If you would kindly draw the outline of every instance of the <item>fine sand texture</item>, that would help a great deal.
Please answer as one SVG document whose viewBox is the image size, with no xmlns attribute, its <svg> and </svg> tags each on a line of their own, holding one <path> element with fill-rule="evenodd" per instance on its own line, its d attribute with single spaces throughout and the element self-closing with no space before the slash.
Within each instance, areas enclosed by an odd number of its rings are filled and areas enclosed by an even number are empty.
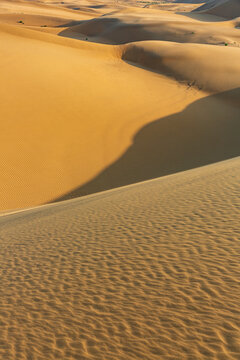
<svg viewBox="0 0 240 360">
<path fill-rule="evenodd" d="M 139 3 L 90 2 L 24 1 L 4 1 L 0 3 L 1 82 L 0 93 L 1 104 L 0 159 L 0 211 L 40 205 L 55 200 L 85 195 L 173 173 L 240 155 L 238 136 L 240 112 L 239 101 L 240 75 L 240 35 L 238 18 L 228 20 L 211 15 L 194 12 L 177 12 L 141 7 Z"/>
<path fill-rule="evenodd" d="M 240 177 L 240 157 L 234 159 L 150 181 L 73 200 L 45 206 L 0 217 L 0 267 L 1 275 L 0 292 L 0 358 L 6 360 L 44 359 L 81 360 L 143 360 L 175 359 L 218 360 L 238 360 L 240 353 L 239 321 L 240 273 L 239 259 Z"/>
<path fill-rule="evenodd" d="M 240 354 L 240 140 L 240 17 L 239 0 L 184 1 L 162 1 L 108 0 L 0 0 L 0 312 L 0 360 L 240 360 Z"/>
</svg>

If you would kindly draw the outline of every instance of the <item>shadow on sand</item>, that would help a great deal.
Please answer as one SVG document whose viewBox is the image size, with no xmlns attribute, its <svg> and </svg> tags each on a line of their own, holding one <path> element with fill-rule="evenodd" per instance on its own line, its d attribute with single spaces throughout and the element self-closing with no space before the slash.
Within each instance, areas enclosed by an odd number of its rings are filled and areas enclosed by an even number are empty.
<svg viewBox="0 0 240 360">
<path fill-rule="evenodd" d="M 193 103 L 181 112 L 176 114 L 159 119 L 145 126 L 134 136 L 132 144 L 122 156 L 93 179 L 85 184 L 60 197 L 53 201 L 60 201 L 98 192 L 150 179 L 159 177 L 194 168 L 235 157 L 240 155 L 240 88 L 205 97 Z"/>
</svg>

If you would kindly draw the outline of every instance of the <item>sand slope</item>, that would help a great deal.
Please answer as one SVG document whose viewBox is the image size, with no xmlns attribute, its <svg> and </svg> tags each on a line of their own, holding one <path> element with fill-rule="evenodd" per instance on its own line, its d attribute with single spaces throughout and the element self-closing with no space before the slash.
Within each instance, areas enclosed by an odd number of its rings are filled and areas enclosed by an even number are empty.
<svg viewBox="0 0 240 360">
<path fill-rule="evenodd" d="M 171 76 L 180 81 L 184 81 L 197 86 L 201 89 L 209 91 L 224 91 L 236 88 L 240 85 L 240 50 L 235 48 L 227 49 L 224 47 L 214 47 L 209 45 L 191 44 L 182 44 L 171 42 L 148 41 L 146 42 L 136 42 L 123 47 L 123 52 L 122 59 L 130 61 L 139 65 Z M 205 60 L 209 57 L 211 61 Z"/>
<path fill-rule="evenodd" d="M 240 16 L 240 1 L 238 0 L 212 0 L 207 2 L 207 3 L 196 9 L 196 11 L 203 11 L 206 13 L 218 16 L 225 18 L 230 19 L 236 18 Z"/>
<path fill-rule="evenodd" d="M 240 173 L 240 157 L 236 159 L 147 182 L 74 200 L 0 217 L 1 275 L 0 288 L 1 292 L 0 305 L 1 338 L 0 357 L 4 359 L 65 359 L 127 360 L 192 359 L 203 360 L 238 359 L 240 350 L 239 335 L 239 237 L 240 195 L 239 191 Z"/>
<path fill-rule="evenodd" d="M 240 154 L 239 134 L 240 130 L 239 126 L 240 110 L 239 106 L 240 88 L 234 90 L 203 98 L 193 103 L 180 112 L 157 120 L 141 128 L 140 130 L 134 137 L 131 145 L 122 156 L 104 170 L 90 181 L 80 186 L 59 198 L 57 200 L 63 200 L 134 183 L 141 181 L 190 169 L 237 156 Z"/>
<path fill-rule="evenodd" d="M 239 32 L 234 22 L 226 22 L 221 19 L 210 16 L 203 20 L 197 13 L 177 14 L 170 12 L 157 10 L 134 8 L 129 8 L 112 12 L 103 16 L 81 21 L 79 24 L 74 24 L 63 29 L 59 33 L 61 36 L 84 39 L 83 34 L 93 41 L 117 44 L 147 40 L 157 40 L 178 42 L 185 43 L 202 43 L 220 45 L 226 42 L 236 47 L 240 47 L 240 37 Z"/>
<path fill-rule="evenodd" d="M 191 102 L 204 96 L 195 91 L 187 92 L 185 87 L 165 77 L 130 66 L 121 60 L 121 51 L 117 48 L 59 37 L 26 29 L 0 25 L 0 31 L 2 58 L 2 86 L 0 90 L 2 127 L 0 135 L 0 148 L 4 156 L 0 159 L 1 185 L 1 210 L 34 205 L 49 201 L 90 180 L 119 157 L 128 148 L 135 133 L 144 125 L 158 118 L 180 111 Z"/>
<path fill-rule="evenodd" d="M 239 311 L 240 285 L 239 247 L 240 191 L 240 51 L 239 18 L 233 19 L 238 1 L 208 1 L 202 11 L 189 12 L 199 4 L 191 4 L 101 0 L 1 0 L 0 6 L 0 260 L 0 360 L 240 360 L 240 315 Z"/>
<path fill-rule="evenodd" d="M 219 47 L 157 42 L 141 42 L 124 46 L 110 46 L 75 40 L 50 34 L 37 32 L 23 27 L 0 24 L 2 86 L 0 91 L 1 105 L 1 119 L 0 148 L 3 156 L 0 160 L 1 180 L 1 210 L 40 204 L 61 197 L 91 181 L 103 171 L 119 159 L 131 145 L 134 138 L 143 126 L 183 111 L 186 106 L 208 95 L 198 90 L 224 91 L 240 86 L 239 71 L 239 50 L 229 47 Z M 211 100 L 213 112 L 206 113 L 206 127 L 204 131 L 208 131 L 208 119 L 230 111 L 235 126 L 229 128 L 233 135 L 228 138 L 235 148 L 234 155 L 240 155 L 234 139 L 239 130 L 237 120 L 239 116 L 238 100 L 228 103 L 227 108 L 224 101 Z M 144 179 L 152 178 L 153 172 L 157 170 L 157 177 L 164 173 L 165 169 L 150 160 L 142 170 L 145 174 Z M 122 186 L 132 182 L 133 166 L 120 168 L 120 173 L 124 174 L 124 182 L 120 181 Z M 114 187 L 119 178 L 119 170 L 101 185 L 101 190 Z M 173 160 L 170 167 L 172 172 L 186 169 Z M 162 73 L 157 74 L 129 64 L 126 60 L 151 69 Z M 226 148 L 226 157 L 219 156 L 217 161 L 230 157 L 232 153 L 231 146 Z M 190 151 L 186 156 L 187 162 L 196 164 Z M 187 117 L 194 119 L 196 113 L 189 111 Z M 203 159 L 205 164 L 212 161 L 206 155 Z M 177 131 L 173 142 L 180 143 Z M 142 176 L 136 176 L 135 181 L 143 180 Z M 222 127 L 228 132 L 228 122 Z M 140 158 L 136 152 L 136 162 Z M 167 156 L 161 151 L 160 156 Z M 213 62 L 209 62 L 209 54 Z M 151 139 L 146 140 L 151 144 Z"/>
</svg>

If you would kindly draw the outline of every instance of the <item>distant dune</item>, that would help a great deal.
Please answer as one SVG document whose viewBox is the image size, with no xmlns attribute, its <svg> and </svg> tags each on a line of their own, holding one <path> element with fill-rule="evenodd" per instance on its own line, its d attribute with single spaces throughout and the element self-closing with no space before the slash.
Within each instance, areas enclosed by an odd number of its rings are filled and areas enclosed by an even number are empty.
<svg viewBox="0 0 240 360">
<path fill-rule="evenodd" d="M 238 0 L 211 0 L 207 2 L 207 3 L 196 9 L 196 11 L 203 11 L 206 13 L 210 14 L 229 19 L 240 17 L 240 1 Z"/>
<path fill-rule="evenodd" d="M 170 41 L 184 43 L 201 43 L 218 45 L 228 43 L 236 47 L 240 47 L 240 35 L 235 22 L 224 22 L 223 19 L 208 15 L 204 21 L 198 13 L 192 13 L 182 14 L 163 11 L 151 9 L 130 8 L 128 13 L 126 10 L 119 10 L 103 16 L 81 21 L 77 24 L 63 28 L 58 34 L 62 36 L 84 40 L 86 36 L 93 41 L 114 44 L 121 44 L 131 42 L 147 40 L 153 40 Z"/>
</svg>

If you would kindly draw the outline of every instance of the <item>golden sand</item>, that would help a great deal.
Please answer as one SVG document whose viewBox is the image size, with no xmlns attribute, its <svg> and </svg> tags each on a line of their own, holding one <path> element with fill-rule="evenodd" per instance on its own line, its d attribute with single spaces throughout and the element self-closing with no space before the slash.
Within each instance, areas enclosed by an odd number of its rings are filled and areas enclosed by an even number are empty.
<svg viewBox="0 0 240 360">
<path fill-rule="evenodd" d="M 98 0 L 38 0 L 1 0 L 0 5 L 0 123 L 0 360 L 240 360 L 239 280 L 240 158 L 240 24 L 237 0 L 210 1 L 198 9 L 201 4 Z"/>
<path fill-rule="evenodd" d="M 142 183 L 81 198 L 0 217 L 1 275 L 1 296 L 0 300 L 1 338 L 0 355 L 2 359 L 105 359 L 145 359 L 149 360 L 170 359 L 239 359 L 239 278 L 240 272 L 239 257 L 240 158 Z"/>
<path fill-rule="evenodd" d="M 208 94 L 237 90 L 240 85 L 240 38 L 237 20 L 217 21 L 208 14 L 205 22 L 195 13 L 176 13 L 157 9 L 136 7 L 134 3 L 90 3 L 68 2 L 64 3 L 49 1 L 3 1 L 0 5 L 1 77 L 0 97 L 1 101 L 0 164 L 0 210 L 5 210 L 33 206 L 60 199 L 92 193 L 168 174 L 232 157 L 239 154 L 239 147 L 236 143 L 236 136 L 239 132 L 239 116 L 238 99 L 234 104 L 226 100 L 227 94 L 216 98 Z M 183 154 L 180 166 L 177 144 L 181 146 L 187 137 L 188 148 L 196 142 L 195 136 L 189 138 L 189 125 L 197 131 L 202 128 L 203 134 L 197 135 L 197 143 L 204 153 L 197 156 L 189 152 Z M 227 134 L 227 146 L 221 146 L 212 157 L 213 138 L 206 136 L 213 126 L 212 122 Z M 146 147 L 152 143 L 150 134 L 145 134 L 145 126 L 162 122 L 159 140 L 152 154 Z M 128 162 L 122 162 L 138 135 L 144 133 L 145 148 L 140 155 L 137 150 Z M 165 134 L 171 131 L 166 121 L 177 119 L 180 113 L 185 117 L 180 126 L 184 135 L 177 131 L 170 135 Z M 203 116 L 195 109 L 201 105 L 210 107 L 212 111 L 205 111 Z M 230 119 L 226 118 L 225 113 L 230 113 Z"/>
</svg>

